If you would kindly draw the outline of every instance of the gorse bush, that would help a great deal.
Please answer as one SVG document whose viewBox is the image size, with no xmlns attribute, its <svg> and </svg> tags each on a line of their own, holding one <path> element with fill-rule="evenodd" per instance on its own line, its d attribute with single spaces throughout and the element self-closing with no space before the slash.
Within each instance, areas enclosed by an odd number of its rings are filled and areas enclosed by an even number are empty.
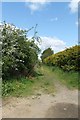
<svg viewBox="0 0 80 120">
<path fill-rule="evenodd" d="M 28 36 L 27 38 L 27 33 L 28 31 L 23 30 L 19 29 L 12 25 L 4 23 L 2 26 L 1 32 L 2 34 L 1 38 L 2 44 L 2 75 L 3 79 L 9 78 L 9 77 L 22 75 L 26 76 L 31 75 L 34 71 L 34 67 L 38 59 L 38 55 L 39 49 L 37 45 L 35 44 L 35 40 L 37 37 L 35 39 L 35 36 L 33 37 L 29 40 Z"/>
<path fill-rule="evenodd" d="M 80 46 L 79 45 L 75 45 L 77 46 L 74 46 L 65 50 L 61 52 L 59 52 L 48 57 L 44 59 L 44 63 L 48 65 L 60 67 L 61 68 L 65 71 L 69 71 L 73 70 L 76 71 L 80 71 L 80 67 L 79 69 L 80 63 L 79 64 L 80 58 Z"/>
</svg>

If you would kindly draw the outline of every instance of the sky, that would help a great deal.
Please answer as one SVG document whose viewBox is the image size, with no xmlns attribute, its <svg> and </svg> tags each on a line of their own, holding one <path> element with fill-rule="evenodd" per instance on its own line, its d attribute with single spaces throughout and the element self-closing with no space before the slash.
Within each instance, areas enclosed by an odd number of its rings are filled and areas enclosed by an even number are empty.
<svg viewBox="0 0 80 120">
<path fill-rule="evenodd" d="M 74 0 L 73 0 L 70 2 L 45 2 L 48 0 L 44 0 L 44 2 L 2 2 L 2 21 L 6 21 L 7 23 L 11 23 L 18 27 L 19 28 L 24 29 L 28 29 L 38 24 L 37 31 L 38 31 L 38 35 L 40 36 L 42 40 L 40 45 L 38 46 L 40 47 L 42 51 L 50 47 L 54 50 L 54 53 L 64 50 L 64 49 L 75 45 L 78 44 L 78 29 L 80 19 L 79 21 L 78 17 L 78 5 L 77 3 L 80 0 L 76 0 L 77 2 L 73 2 Z M 32 30 L 28 35 L 30 37 L 31 35 L 32 37 L 34 33 Z"/>
</svg>

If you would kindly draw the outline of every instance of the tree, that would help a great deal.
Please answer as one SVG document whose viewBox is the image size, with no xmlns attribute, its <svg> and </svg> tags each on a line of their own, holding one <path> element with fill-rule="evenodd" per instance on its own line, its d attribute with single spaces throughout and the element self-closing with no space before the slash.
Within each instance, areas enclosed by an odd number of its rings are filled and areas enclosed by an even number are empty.
<svg viewBox="0 0 80 120">
<path fill-rule="evenodd" d="M 19 29 L 14 26 L 10 24 L 7 24 L 4 22 L 5 23 L 1 26 L 3 26 L 1 31 L 2 35 L 1 39 L 2 43 L 2 75 L 3 79 L 8 78 L 14 76 L 24 75 L 27 76 L 33 73 L 34 69 L 34 67 L 38 59 L 38 55 L 39 49 L 37 45 L 35 44 L 34 37 L 32 37 L 30 41 L 28 37 L 27 38 L 27 33 L 28 31 L 23 30 Z"/>
<path fill-rule="evenodd" d="M 43 60 L 54 53 L 52 49 L 50 48 L 46 48 L 48 49 L 44 50 L 41 57 L 43 63 Z"/>
</svg>

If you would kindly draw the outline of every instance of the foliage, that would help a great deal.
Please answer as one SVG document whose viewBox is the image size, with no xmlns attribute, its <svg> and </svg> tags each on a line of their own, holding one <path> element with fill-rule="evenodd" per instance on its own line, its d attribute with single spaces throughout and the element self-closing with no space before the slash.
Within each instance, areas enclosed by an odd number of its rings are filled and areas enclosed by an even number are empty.
<svg viewBox="0 0 80 120">
<path fill-rule="evenodd" d="M 1 30 L 2 35 L 1 39 L 2 43 L 2 63 L 3 61 L 2 70 L 2 75 L 3 79 L 8 78 L 14 76 L 18 76 L 20 75 L 27 76 L 33 73 L 34 69 L 34 67 L 38 59 L 38 55 L 39 49 L 37 45 L 35 43 L 35 38 L 36 40 L 35 36 L 33 37 L 29 40 L 28 36 L 27 38 L 27 32 L 29 31 L 19 29 L 12 25 L 8 24 L 7 25 L 4 21 L 2 32 Z"/>
<path fill-rule="evenodd" d="M 66 85 L 67 87 L 71 89 L 78 88 L 78 72 L 64 72 L 62 69 L 55 67 L 52 66 L 52 67 L 44 65 L 40 67 L 38 67 L 36 68 L 37 74 L 37 76 L 35 77 L 24 77 L 17 79 L 12 79 L 9 81 L 10 80 L 3 81 L 2 86 L 2 94 L 5 98 L 5 96 L 9 96 L 22 97 L 32 95 L 37 95 L 39 90 L 41 92 L 43 93 L 54 94 L 54 92 L 56 92 L 55 86 L 55 82 L 59 81 L 58 80 L 62 83 Z M 80 88 L 80 83 L 79 85 L 79 90 Z"/>
<path fill-rule="evenodd" d="M 58 80 L 68 87 L 70 89 L 76 89 L 74 88 L 78 89 L 79 88 L 80 90 L 80 86 L 77 85 L 80 85 L 80 83 L 78 83 L 78 79 L 79 75 L 78 77 L 79 73 L 76 71 L 69 71 L 71 72 L 63 71 L 61 68 L 57 67 L 52 67 L 53 75 L 54 73 L 54 78 Z"/>
<path fill-rule="evenodd" d="M 49 49 L 44 50 L 41 57 L 43 63 L 44 59 L 53 54 L 53 50 L 51 48 L 47 48 Z"/>
<path fill-rule="evenodd" d="M 44 59 L 44 63 L 48 65 L 55 66 L 57 66 L 61 68 L 65 71 L 72 71 L 70 70 L 80 71 L 79 65 L 80 67 L 80 61 L 79 63 L 80 59 L 80 46 L 79 45 L 75 45 L 77 46 L 74 46 L 65 50 L 61 52 L 59 52 Z"/>
<path fill-rule="evenodd" d="M 3 97 L 13 96 L 18 97 L 22 97 L 26 96 L 35 95 L 37 96 L 39 94 L 39 90 L 42 94 L 43 92 L 50 93 L 54 93 L 54 85 L 53 81 L 54 82 L 52 78 L 53 78 L 53 73 L 51 73 L 51 71 L 45 67 L 41 66 L 43 67 L 38 67 L 36 68 L 37 74 L 37 76 L 35 77 L 22 77 L 17 79 L 15 78 L 16 79 L 7 80 L 7 78 L 4 82 L 3 80 L 2 87 L 2 93 Z"/>
<path fill-rule="evenodd" d="M 2 85 L 2 96 L 7 96 L 13 92 L 14 90 L 14 88 L 10 81 L 9 80 L 9 84 L 8 82 L 3 82 Z"/>
</svg>

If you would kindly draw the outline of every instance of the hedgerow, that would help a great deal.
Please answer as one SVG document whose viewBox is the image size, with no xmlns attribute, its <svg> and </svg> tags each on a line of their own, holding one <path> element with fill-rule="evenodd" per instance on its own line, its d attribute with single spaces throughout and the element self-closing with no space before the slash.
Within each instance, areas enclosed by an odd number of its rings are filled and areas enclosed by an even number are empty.
<svg viewBox="0 0 80 120">
<path fill-rule="evenodd" d="M 80 63 L 79 64 L 80 60 L 80 46 L 79 45 L 75 45 L 77 46 L 74 46 L 64 50 L 64 51 L 59 52 L 48 57 L 44 59 L 44 63 L 48 65 L 60 67 L 61 68 L 65 71 L 69 71 L 73 70 L 76 71 L 80 71 L 80 67 L 79 69 Z"/>
<path fill-rule="evenodd" d="M 27 33 L 28 31 L 17 28 L 14 26 L 10 24 L 3 23 L 1 31 L 2 36 L 0 36 L 2 38 L 0 39 L 2 43 L 2 78 L 5 79 L 12 78 L 13 75 L 13 77 L 20 76 L 28 76 L 34 73 L 34 66 L 35 66 L 38 59 L 38 55 L 39 49 L 37 45 L 35 43 L 35 39 L 38 39 L 34 37 L 36 36 L 33 36 L 30 40 L 27 36 Z"/>
</svg>

